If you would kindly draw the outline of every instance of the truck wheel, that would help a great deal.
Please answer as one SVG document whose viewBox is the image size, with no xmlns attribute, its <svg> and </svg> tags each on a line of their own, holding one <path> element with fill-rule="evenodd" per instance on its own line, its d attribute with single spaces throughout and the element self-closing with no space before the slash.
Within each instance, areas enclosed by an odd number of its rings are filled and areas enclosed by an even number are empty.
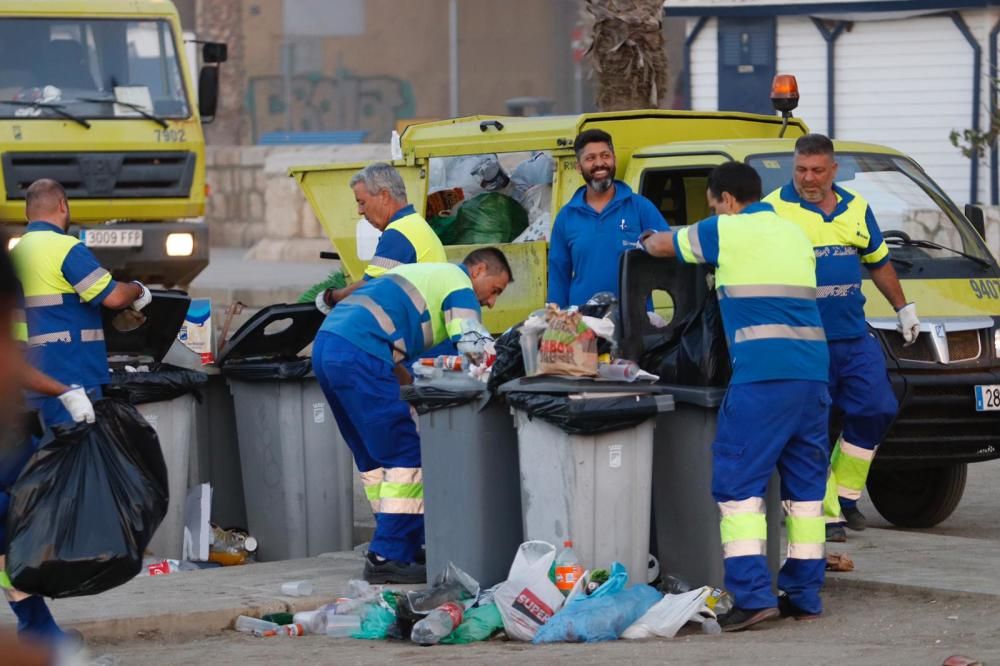
<svg viewBox="0 0 1000 666">
<path fill-rule="evenodd" d="M 879 513 L 888 521 L 899 527 L 922 528 L 933 527 L 948 518 L 958 505 L 963 494 L 967 476 L 967 463 L 933 467 L 892 469 L 872 469 L 867 482 L 867 489 L 872 502 Z"/>
</svg>

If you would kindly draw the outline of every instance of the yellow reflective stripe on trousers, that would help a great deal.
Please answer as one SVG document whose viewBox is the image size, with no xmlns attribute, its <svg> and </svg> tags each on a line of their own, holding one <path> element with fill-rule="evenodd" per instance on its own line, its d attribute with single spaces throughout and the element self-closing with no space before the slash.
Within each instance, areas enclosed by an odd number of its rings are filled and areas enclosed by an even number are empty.
<svg viewBox="0 0 1000 666">
<path fill-rule="evenodd" d="M 12 584 L 6 571 L 0 571 L 0 589 L 9 590 L 15 589 Z"/>
<path fill-rule="evenodd" d="M 718 503 L 721 516 L 720 529 L 724 558 L 752 555 L 766 555 L 766 543 L 767 531 L 763 497 L 753 497 L 748 499 L 723 502 Z"/>
<path fill-rule="evenodd" d="M 856 500 L 860 497 L 868 476 L 872 461 L 875 455 L 875 450 L 869 450 L 850 443 L 841 438 L 835 447 L 831 460 L 831 468 L 837 484 L 839 496 L 847 499 Z"/>
<path fill-rule="evenodd" d="M 785 519 L 788 538 L 788 557 L 796 559 L 819 559 L 824 557 L 825 531 L 825 521 L 823 515 L 823 502 L 818 500 L 814 501 L 797 501 L 789 500 L 782 503 L 787 514 Z"/>
<path fill-rule="evenodd" d="M 825 494 L 823 502 L 824 514 L 826 523 L 833 524 L 844 522 L 839 501 L 838 488 L 836 479 L 833 473 L 832 468 L 828 468 L 828 474 Z"/>
<path fill-rule="evenodd" d="M 384 468 L 378 468 L 376 469 L 360 473 L 361 480 L 365 491 L 366 497 L 370 503 L 374 513 L 378 513 L 380 505 L 379 500 L 381 486 L 384 476 Z"/>
<path fill-rule="evenodd" d="M 423 514 L 423 497 L 422 468 L 409 468 L 397 467 L 385 469 L 385 478 L 380 489 L 380 513 L 409 514 Z"/>
</svg>

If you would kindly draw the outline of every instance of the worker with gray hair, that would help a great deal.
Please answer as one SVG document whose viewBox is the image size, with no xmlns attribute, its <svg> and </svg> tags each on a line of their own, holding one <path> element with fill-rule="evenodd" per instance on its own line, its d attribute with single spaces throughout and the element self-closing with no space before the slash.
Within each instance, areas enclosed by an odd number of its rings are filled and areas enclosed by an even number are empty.
<svg viewBox="0 0 1000 666">
<path fill-rule="evenodd" d="M 405 185 L 400 174 L 391 164 L 378 161 L 365 167 L 351 178 L 349 185 L 353 190 L 359 213 L 374 227 L 382 232 L 373 257 L 366 269 L 362 280 L 341 289 L 329 288 L 316 297 L 316 305 L 322 312 L 329 312 L 334 305 L 348 296 L 366 281 L 373 279 L 400 265 L 415 263 L 442 263 L 447 261 L 441 241 L 426 221 L 408 201 Z"/>
</svg>

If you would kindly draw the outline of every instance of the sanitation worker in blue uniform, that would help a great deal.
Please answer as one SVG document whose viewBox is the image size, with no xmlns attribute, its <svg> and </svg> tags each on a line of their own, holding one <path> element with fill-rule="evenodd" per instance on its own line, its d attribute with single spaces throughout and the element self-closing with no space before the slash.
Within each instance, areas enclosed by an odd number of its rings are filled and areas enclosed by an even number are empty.
<svg viewBox="0 0 1000 666">
<path fill-rule="evenodd" d="M 812 618 L 823 611 L 820 595 L 825 569 L 825 541 L 822 502 L 826 482 L 829 397 L 827 386 L 828 351 L 816 301 L 815 259 L 810 241 L 794 223 L 781 219 L 769 204 L 760 202 L 761 180 L 751 166 L 732 161 L 715 168 L 708 177 L 708 203 L 717 215 L 673 233 L 656 233 L 642 240 L 643 246 L 653 256 L 675 256 L 686 263 L 706 263 L 716 267 L 716 285 L 733 368 L 731 382 L 720 411 L 713 449 L 712 491 L 720 510 L 726 589 L 734 596 L 734 609 L 718 618 L 725 631 L 738 631 L 780 615 Z M 777 582 L 781 597 L 773 595 L 766 557 L 765 495 L 767 483 L 775 468 L 779 469 L 789 548 Z"/>
<path fill-rule="evenodd" d="M 597 292 L 610 292 L 619 295 L 618 270 L 620 253 L 634 248 L 642 232 L 670 230 L 659 210 L 646 198 L 633 192 L 627 184 L 615 178 L 616 163 L 612 137 L 602 130 L 592 129 L 580 133 L 574 142 L 578 170 L 586 183 L 558 213 L 552 228 L 548 257 L 548 282 L 547 301 L 564 308 L 571 305 L 583 305 Z"/>
<path fill-rule="evenodd" d="M 825 136 L 811 133 L 796 140 L 792 182 L 769 194 L 764 200 L 772 204 L 779 215 L 798 224 L 814 244 L 817 273 L 817 300 L 828 340 L 830 357 L 829 382 L 833 405 L 844 413 L 843 430 L 832 452 L 825 504 L 827 540 L 839 542 L 846 541 L 845 525 L 856 531 L 866 529 L 866 517 L 856 508 L 878 447 L 898 412 L 898 404 L 888 378 L 884 356 L 878 341 L 869 333 L 865 317 L 861 265 L 866 266 L 872 281 L 898 313 L 898 328 L 907 346 L 916 342 L 920 327 L 915 304 L 907 301 L 870 206 L 860 195 L 835 184 L 837 169 L 833 143 Z"/>
<path fill-rule="evenodd" d="M 376 528 L 365 562 L 364 578 L 373 583 L 417 583 L 426 581 L 425 566 L 417 561 L 424 541 L 423 494 L 419 436 L 408 405 L 400 396 L 400 383 L 408 377 L 405 367 L 426 350 L 447 340 L 456 342 L 461 353 L 478 354 L 489 337 L 481 322 L 481 304 L 491 308 L 513 277 L 506 257 L 496 248 L 481 248 L 469 254 L 461 264 L 429 263 L 401 265 L 368 283 L 335 306 L 322 325 L 313 346 L 313 368 L 335 416 L 342 436 L 350 447 L 376 518 Z"/>
<path fill-rule="evenodd" d="M 28 360 L 33 367 L 67 385 L 78 386 L 95 397 L 99 397 L 103 386 L 108 382 L 109 372 L 102 320 L 101 307 L 118 310 L 130 307 L 139 311 L 151 301 L 151 294 L 141 282 L 116 282 L 80 240 L 66 234 L 70 221 L 70 207 L 64 188 L 54 180 L 42 179 L 31 184 L 25 192 L 27 225 L 26 231 L 10 254 L 24 292 L 24 310 L 26 326 L 23 330 Z M 29 391 L 28 402 L 34 408 L 39 409 L 46 424 L 50 426 L 73 420 L 61 399 Z"/>
<path fill-rule="evenodd" d="M 387 163 L 377 162 L 367 166 L 353 176 L 349 183 L 354 193 L 359 213 L 374 227 L 382 232 L 373 257 L 366 268 L 362 280 L 341 289 L 327 289 L 316 297 L 316 305 L 322 312 L 328 312 L 331 307 L 348 296 L 368 281 L 379 276 L 400 265 L 415 263 L 442 263 L 447 261 L 442 243 L 431 227 L 408 201 L 405 184 L 397 169 Z"/>
</svg>

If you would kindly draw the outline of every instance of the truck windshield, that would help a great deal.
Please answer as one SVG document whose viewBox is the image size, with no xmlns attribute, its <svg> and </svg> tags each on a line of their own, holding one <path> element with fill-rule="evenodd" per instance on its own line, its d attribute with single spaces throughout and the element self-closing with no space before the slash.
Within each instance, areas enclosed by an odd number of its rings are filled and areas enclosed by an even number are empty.
<svg viewBox="0 0 1000 666">
<path fill-rule="evenodd" d="M 895 155 L 837 152 L 838 167 L 837 184 L 859 194 L 868 201 L 881 230 L 892 247 L 893 256 L 905 261 L 953 259 L 957 256 L 950 248 L 989 262 L 989 253 L 978 239 L 975 231 L 961 216 L 946 195 L 911 160 Z M 749 156 L 747 162 L 761 174 L 765 194 L 790 182 L 792 178 L 793 157 L 790 153 Z M 943 247 L 936 249 L 920 242 L 931 242 Z"/>
<path fill-rule="evenodd" d="M 0 23 L 0 118 L 37 117 L 54 117 L 53 104 L 80 118 L 141 117 L 136 105 L 159 117 L 188 118 L 190 113 L 172 28 L 166 20 L 119 20 L 60 18 L 1 18 Z M 44 102 L 37 107 L 24 102 Z M 111 103 L 116 100 L 132 105 Z"/>
</svg>

